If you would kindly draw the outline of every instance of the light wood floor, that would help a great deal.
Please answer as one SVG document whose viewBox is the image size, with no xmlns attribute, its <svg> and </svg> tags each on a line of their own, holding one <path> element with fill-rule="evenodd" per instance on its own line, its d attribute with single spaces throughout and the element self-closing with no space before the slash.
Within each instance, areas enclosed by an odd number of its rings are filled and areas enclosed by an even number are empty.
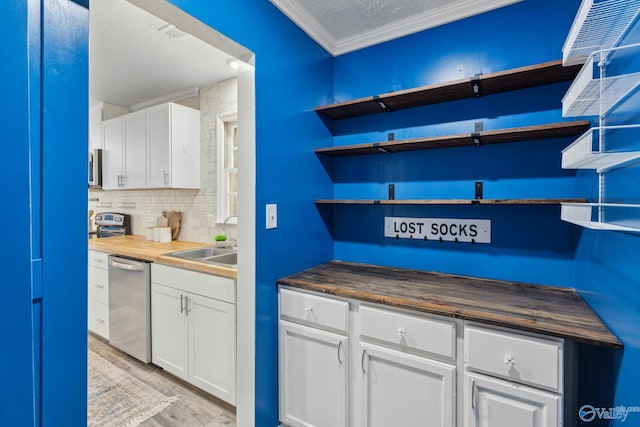
<svg viewBox="0 0 640 427">
<path fill-rule="evenodd" d="M 179 400 L 173 403 L 162 411 L 140 425 L 146 427 L 235 427 L 236 423 L 235 414 L 235 408 L 188 384 L 165 372 L 160 368 L 151 364 L 147 365 L 110 346 L 101 339 L 89 334 L 88 344 L 90 349 L 94 351 L 120 369 L 124 370 L 136 378 L 168 396 L 180 396 Z"/>
</svg>

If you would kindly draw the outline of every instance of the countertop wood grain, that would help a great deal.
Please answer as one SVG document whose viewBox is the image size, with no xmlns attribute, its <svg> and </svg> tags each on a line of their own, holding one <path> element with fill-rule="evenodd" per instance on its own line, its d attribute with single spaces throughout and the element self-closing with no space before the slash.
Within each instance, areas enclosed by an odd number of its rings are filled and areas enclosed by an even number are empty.
<svg viewBox="0 0 640 427">
<path fill-rule="evenodd" d="M 623 348 L 622 344 L 578 294 L 572 289 L 454 275 L 440 273 L 337 261 L 331 261 L 278 280 L 278 284 L 349 298 L 391 306 L 475 321 L 553 336 L 604 347 Z"/>
<path fill-rule="evenodd" d="M 235 268 L 215 265 L 194 261 L 187 260 L 166 256 L 166 254 L 177 251 L 192 249 L 211 245 L 202 243 L 182 241 L 176 241 L 162 243 L 146 240 L 144 236 L 132 235 L 114 237 L 97 239 L 90 239 L 88 247 L 89 249 L 113 254 L 126 256 L 145 260 L 167 265 L 236 279 L 237 277 L 237 269 Z"/>
</svg>

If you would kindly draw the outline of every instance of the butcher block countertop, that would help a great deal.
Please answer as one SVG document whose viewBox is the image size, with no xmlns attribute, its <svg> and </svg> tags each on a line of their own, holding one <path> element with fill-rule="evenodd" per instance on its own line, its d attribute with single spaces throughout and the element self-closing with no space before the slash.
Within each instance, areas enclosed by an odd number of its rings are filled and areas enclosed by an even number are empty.
<svg viewBox="0 0 640 427">
<path fill-rule="evenodd" d="M 563 338 L 589 344 L 620 349 L 622 344 L 575 291 L 571 289 L 461 276 L 440 273 L 337 261 L 331 261 L 278 280 L 278 284 L 369 302 L 491 324 Z"/>
<path fill-rule="evenodd" d="M 165 254 L 178 251 L 210 246 L 212 245 L 202 243 L 182 241 L 174 241 L 166 243 L 162 243 L 146 240 L 144 236 L 132 235 L 95 239 L 90 239 L 88 249 L 94 250 L 116 255 L 126 256 L 145 260 L 171 266 L 227 277 L 234 279 L 238 277 L 236 268 L 215 265 L 167 256 Z"/>
</svg>

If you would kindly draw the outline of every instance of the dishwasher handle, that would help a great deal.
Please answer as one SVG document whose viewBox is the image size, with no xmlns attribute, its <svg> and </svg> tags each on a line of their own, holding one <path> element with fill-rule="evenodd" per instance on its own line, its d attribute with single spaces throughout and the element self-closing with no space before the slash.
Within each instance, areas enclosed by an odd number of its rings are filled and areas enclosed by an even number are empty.
<svg viewBox="0 0 640 427">
<path fill-rule="evenodd" d="M 144 263 L 137 262 L 133 261 L 130 262 L 132 263 L 127 263 L 119 262 L 111 258 L 110 263 L 110 265 L 116 268 L 124 270 L 135 271 L 142 271 L 146 268 L 145 267 Z"/>
</svg>

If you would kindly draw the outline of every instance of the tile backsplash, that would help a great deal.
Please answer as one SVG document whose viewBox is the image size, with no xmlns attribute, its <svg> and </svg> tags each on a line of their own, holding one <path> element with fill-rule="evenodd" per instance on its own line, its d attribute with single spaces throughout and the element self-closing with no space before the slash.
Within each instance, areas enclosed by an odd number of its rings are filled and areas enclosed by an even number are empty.
<svg viewBox="0 0 640 427">
<path fill-rule="evenodd" d="M 216 116 L 237 112 L 237 78 L 206 86 L 200 89 L 201 163 L 201 188 L 197 190 L 168 189 L 156 190 L 143 190 L 111 191 L 89 190 L 89 209 L 93 209 L 96 213 L 111 211 L 125 213 L 131 215 L 132 234 L 144 235 L 147 227 L 154 226 L 158 217 L 162 215 L 162 211 L 178 211 L 182 213 L 182 221 L 178 240 L 182 240 L 208 243 L 213 241 L 213 237 L 221 232 L 222 224 L 214 224 L 216 213 L 217 176 L 216 171 Z M 235 225 L 227 225 L 226 233 L 233 239 L 235 238 Z"/>
</svg>

